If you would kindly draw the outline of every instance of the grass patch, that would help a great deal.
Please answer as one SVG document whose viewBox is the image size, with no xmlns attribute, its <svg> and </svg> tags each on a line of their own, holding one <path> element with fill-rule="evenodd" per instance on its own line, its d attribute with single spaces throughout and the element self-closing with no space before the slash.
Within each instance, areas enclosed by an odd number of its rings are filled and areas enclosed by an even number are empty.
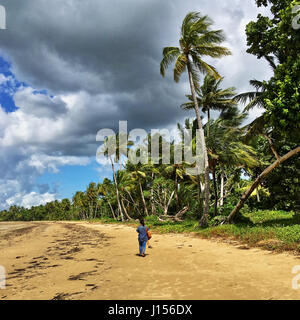
<svg viewBox="0 0 300 320">
<path fill-rule="evenodd" d="M 205 238 L 219 238 L 236 240 L 251 247 L 261 247 L 265 249 L 279 251 L 293 251 L 297 254 L 300 254 L 300 214 L 292 212 L 265 210 L 243 213 L 244 222 L 233 224 L 226 224 L 217 226 L 213 226 L 203 229 L 198 229 L 198 221 L 194 218 L 189 218 L 181 222 L 163 222 L 158 220 L 157 216 L 150 216 L 145 219 L 145 224 L 155 233 L 194 233 L 198 236 Z M 104 223 L 121 223 L 109 218 L 92 220 Z M 125 222 L 126 225 L 136 226 L 139 223 L 135 221 Z"/>
<path fill-rule="evenodd" d="M 232 225 L 225 225 L 208 228 L 203 230 L 199 230 L 199 234 L 207 238 L 213 237 L 232 238 L 248 245 L 251 246 L 261 247 L 269 250 L 282 251 L 293 251 L 298 255 L 300 252 L 300 213 L 264 210 L 262 211 L 258 211 L 245 213 L 242 215 L 250 221 L 247 223 L 239 223 Z"/>
</svg>

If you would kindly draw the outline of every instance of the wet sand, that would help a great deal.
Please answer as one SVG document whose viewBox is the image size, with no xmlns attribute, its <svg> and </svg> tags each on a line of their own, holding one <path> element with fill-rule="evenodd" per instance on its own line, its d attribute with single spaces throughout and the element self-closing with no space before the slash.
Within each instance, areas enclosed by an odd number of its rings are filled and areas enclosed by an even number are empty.
<svg viewBox="0 0 300 320">
<path fill-rule="evenodd" d="M 292 268 L 300 263 L 300 259 L 289 254 L 277 254 L 259 249 L 247 249 L 243 246 L 202 239 L 187 235 L 168 234 L 164 235 L 154 234 L 151 242 L 153 249 L 147 249 L 147 256 L 144 258 L 137 256 L 137 236 L 134 228 L 126 226 L 79 222 L 37 222 L 21 223 L 0 223 L 0 264 L 6 268 L 6 289 L 0 291 L 0 300 L 17 299 L 99 299 L 103 300 L 130 299 L 189 299 L 193 300 L 208 299 L 300 299 L 300 290 L 292 290 Z"/>
</svg>

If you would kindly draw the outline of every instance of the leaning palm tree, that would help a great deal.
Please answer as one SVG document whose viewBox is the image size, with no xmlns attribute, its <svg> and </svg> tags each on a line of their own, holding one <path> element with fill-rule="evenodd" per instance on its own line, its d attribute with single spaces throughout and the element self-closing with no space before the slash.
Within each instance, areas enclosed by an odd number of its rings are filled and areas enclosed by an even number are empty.
<svg viewBox="0 0 300 320">
<path fill-rule="evenodd" d="M 208 158 L 202 122 L 200 115 L 196 93 L 196 89 L 199 88 L 199 73 L 207 73 L 217 78 L 221 78 L 215 68 L 204 61 L 202 57 L 207 56 L 215 58 L 219 58 L 226 55 L 232 54 L 228 49 L 219 45 L 224 39 L 223 30 L 211 30 L 212 21 L 206 16 L 202 16 L 196 12 L 192 12 L 187 14 L 183 21 L 181 29 L 181 36 L 179 42 L 179 47 L 165 47 L 163 50 L 163 58 L 161 62 L 160 71 L 163 77 L 168 66 L 175 61 L 174 74 L 174 78 L 175 82 L 179 82 L 181 76 L 187 69 L 190 86 L 199 130 L 202 147 L 204 151 L 205 195 L 205 204 L 204 213 L 200 221 L 200 226 L 206 225 L 209 211 L 209 171 Z"/>
<path fill-rule="evenodd" d="M 210 110 L 225 111 L 235 105 L 237 103 L 232 99 L 236 95 L 234 86 L 226 89 L 221 89 L 220 86 L 224 78 L 217 79 L 209 74 L 205 76 L 203 84 L 199 89 L 196 89 L 197 96 L 198 106 L 202 108 L 202 112 L 207 113 L 208 123 L 210 122 Z M 192 95 L 186 95 L 190 102 L 184 103 L 181 107 L 186 110 L 194 109 L 195 108 Z M 209 135 L 209 129 L 208 131 L 208 137 Z"/>
</svg>

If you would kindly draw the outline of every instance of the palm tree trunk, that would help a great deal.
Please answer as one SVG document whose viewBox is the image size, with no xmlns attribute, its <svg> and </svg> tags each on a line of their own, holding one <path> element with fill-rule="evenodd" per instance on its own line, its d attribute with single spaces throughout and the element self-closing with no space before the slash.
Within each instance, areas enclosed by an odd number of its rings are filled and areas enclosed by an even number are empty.
<svg viewBox="0 0 300 320">
<path fill-rule="evenodd" d="M 217 207 L 218 199 L 217 186 L 216 181 L 215 166 L 213 166 L 212 175 L 213 173 L 213 182 L 214 194 L 215 198 L 214 205 L 214 216 L 218 215 L 217 214 Z"/>
<path fill-rule="evenodd" d="M 137 205 L 136 204 L 136 203 L 133 198 L 130 192 L 126 189 L 125 189 L 129 196 L 131 200 L 134 207 L 137 211 L 140 216 L 142 215 Z"/>
<path fill-rule="evenodd" d="M 139 186 L 141 195 L 144 208 L 144 210 L 146 214 L 146 216 L 149 216 L 148 210 L 146 204 L 143 192 L 142 186 L 140 180 L 139 182 Z"/>
<path fill-rule="evenodd" d="M 94 218 L 95 220 L 97 216 L 98 206 L 98 200 L 97 202 L 94 214 Z"/>
<path fill-rule="evenodd" d="M 152 181 L 150 193 L 151 195 L 151 214 L 154 215 L 156 214 L 155 210 L 154 197 L 153 183 L 154 179 L 154 173 L 152 173 Z"/>
<path fill-rule="evenodd" d="M 200 174 L 198 174 L 197 177 L 197 187 L 198 203 L 198 210 L 200 214 L 200 218 L 202 217 L 203 211 L 203 205 L 202 192 L 201 187 Z"/>
<path fill-rule="evenodd" d="M 132 220 L 132 219 L 129 215 L 124 204 L 123 199 L 121 199 L 121 204 L 124 211 L 125 215 L 127 218 L 127 219 Z"/>
<path fill-rule="evenodd" d="M 207 135 L 209 138 L 210 134 L 210 110 L 208 107 L 207 112 L 208 118 L 207 131 Z"/>
<path fill-rule="evenodd" d="M 113 162 L 112 158 L 110 156 L 111 166 L 112 164 L 113 176 L 114 182 L 116 190 L 116 194 L 118 206 L 119 212 L 121 216 L 121 220 L 124 221 L 124 217 L 121 206 L 120 201 L 120 199 L 118 187 L 116 176 Z"/>
<path fill-rule="evenodd" d="M 177 175 L 176 170 L 175 168 L 175 173 L 174 188 L 175 192 L 176 206 L 176 212 L 178 212 L 179 205 L 178 192 L 178 188 Z"/>
<path fill-rule="evenodd" d="M 263 180 L 266 176 L 281 164 L 296 154 L 300 152 L 300 147 L 297 147 L 297 148 L 289 152 L 285 155 L 276 160 L 275 162 L 265 169 L 253 183 L 251 186 L 244 194 L 241 198 L 239 202 L 231 213 L 228 218 L 228 220 L 231 224 L 235 216 L 240 210 L 243 206 L 244 204 L 252 193 L 258 186 Z"/>
<path fill-rule="evenodd" d="M 220 207 L 223 207 L 224 201 L 224 169 L 225 168 L 221 167 L 221 180 L 220 195 Z"/>
<path fill-rule="evenodd" d="M 208 223 L 207 222 L 209 211 L 209 201 L 210 197 L 209 182 L 209 170 L 208 157 L 205 139 L 203 127 L 202 122 L 200 115 L 199 108 L 196 95 L 195 88 L 192 76 L 191 67 L 190 62 L 188 56 L 187 58 L 188 62 L 187 64 L 189 79 L 191 90 L 192 95 L 194 103 L 196 116 L 199 130 L 200 134 L 201 143 L 204 155 L 204 179 L 205 189 L 204 191 L 205 195 L 204 208 L 204 212 L 201 219 L 199 223 L 199 226 L 204 226 Z"/>
<path fill-rule="evenodd" d="M 114 212 L 114 211 L 109 200 L 108 199 L 108 203 L 112 213 L 114 219 L 117 220 L 115 215 Z"/>
</svg>

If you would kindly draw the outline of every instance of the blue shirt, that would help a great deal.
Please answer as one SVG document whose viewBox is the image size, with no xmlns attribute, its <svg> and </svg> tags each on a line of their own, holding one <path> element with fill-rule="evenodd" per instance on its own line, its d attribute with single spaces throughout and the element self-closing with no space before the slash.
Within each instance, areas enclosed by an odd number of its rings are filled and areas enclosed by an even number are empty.
<svg viewBox="0 0 300 320">
<path fill-rule="evenodd" d="M 141 225 L 135 230 L 138 232 L 138 240 L 141 242 L 148 241 L 147 233 L 146 232 L 146 227 L 145 227 Z M 148 228 L 147 228 L 148 231 L 150 229 Z"/>
</svg>

